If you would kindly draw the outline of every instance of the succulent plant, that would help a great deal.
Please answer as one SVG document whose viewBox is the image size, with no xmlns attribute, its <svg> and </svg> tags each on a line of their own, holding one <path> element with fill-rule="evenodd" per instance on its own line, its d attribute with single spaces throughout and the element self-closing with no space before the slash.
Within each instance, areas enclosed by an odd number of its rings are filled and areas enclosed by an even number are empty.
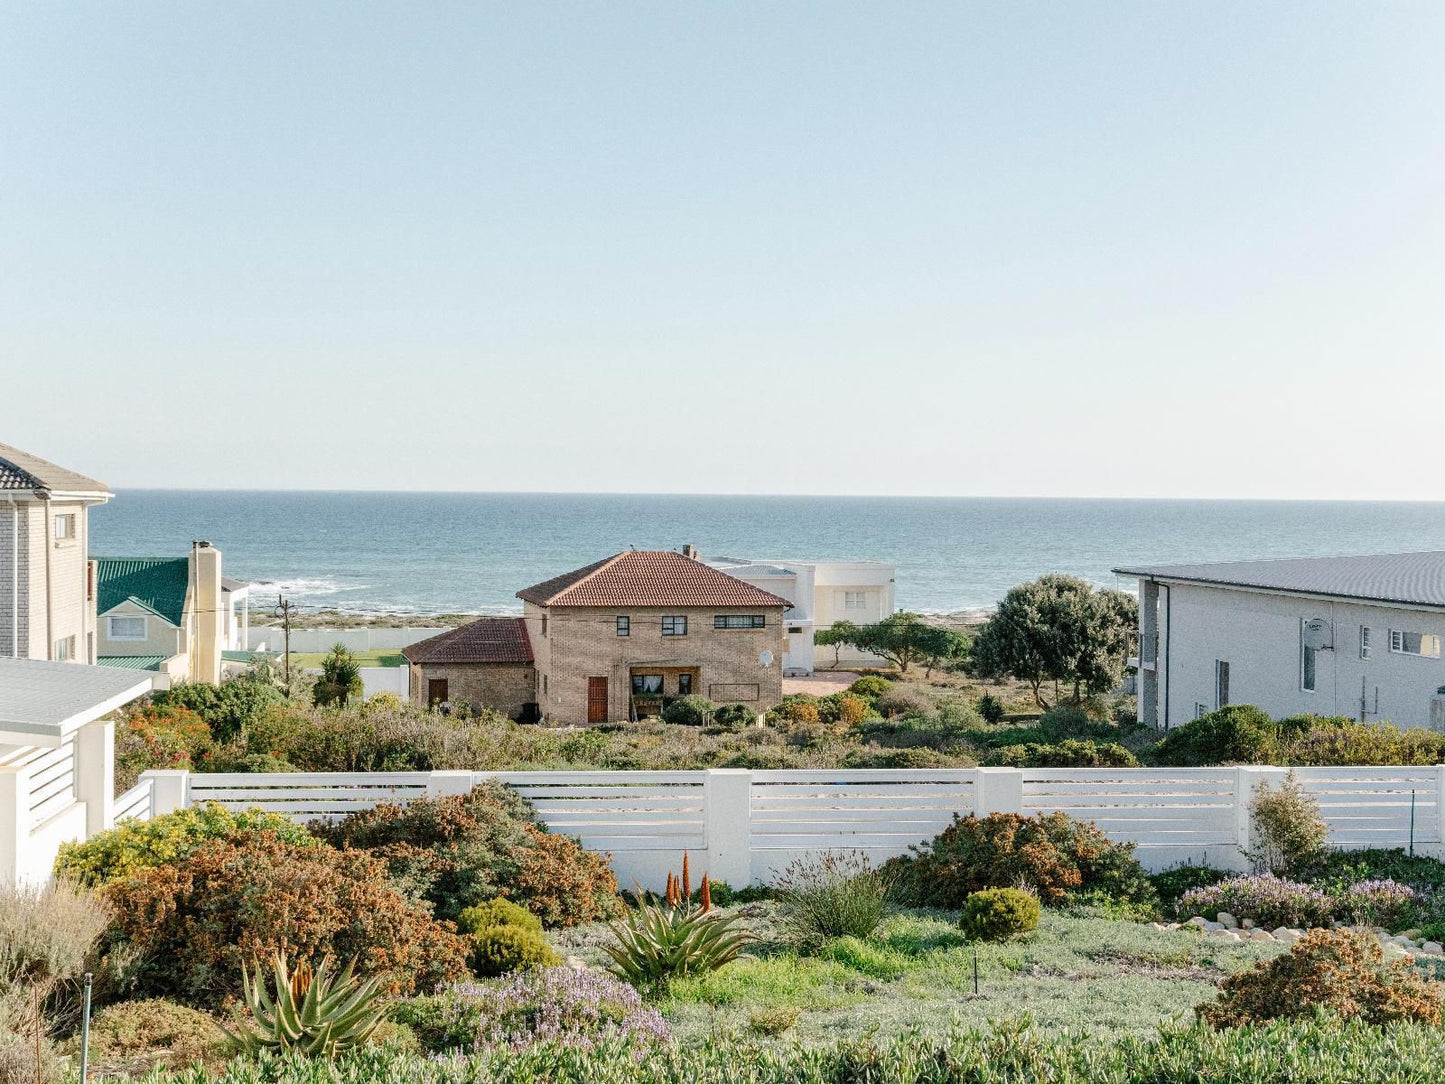
<svg viewBox="0 0 1445 1084">
<path fill-rule="evenodd" d="M 609 969 L 621 979 L 639 986 L 664 984 L 673 977 L 720 968 L 737 957 L 752 935 L 736 928 L 739 916 L 724 916 L 695 907 L 686 902 L 654 904 L 641 892 L 636 912 L 629 912 L 623 921 L 610 924 L 615 943 L 603 947 L 613 962 Z"/>
<path fill-rule="evenodd" d="M 269 995 L 259 960 L 255 964 L 255 976 L 242 964 L 244 999 L 256 1026 L 235 1036 L 249 1053 L 261 1050 L 296 1051 L 309 1056 L 327 1057 L 365 1042 L 385 1017 L 385 1008 L 379 1005 L 380 981 L 375 976 L 360 980 L 353 975 L 353 964 L 349 963 L 338 973 L 331 973 L 329 958 L 314 970 L 304 959 L 291 971 L 284 954 L 278 952 L 271 962 L 276 996 Z"/>
</svg>

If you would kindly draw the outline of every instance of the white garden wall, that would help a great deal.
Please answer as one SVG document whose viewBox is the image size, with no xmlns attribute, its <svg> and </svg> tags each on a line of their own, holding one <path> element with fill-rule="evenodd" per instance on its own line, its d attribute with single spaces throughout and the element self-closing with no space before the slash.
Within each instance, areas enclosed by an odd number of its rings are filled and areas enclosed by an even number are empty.
<svg viewBox="0 0 1445 1084">
<path fill-rule="evenodd" d="M 688 852 L 693 870 L 736 885 L 763 882 L 799 855 L 832 849 L 862 850 L 879 862 L 929 839 L 951 823 L 953 814 L 1060 811 L 1097 824 L 1111 839 L 1135 841 L 1142 864 L 1155 871 L 1186 862 L 1244 868 L 1242 849 L 1250 843 L 1249 802 L 1260 783 L 1284 779 L 1282 767 L 1182 769 L 1024 769 L 606 772 L 448 772 L 235 774 L 146 773 L 138 787 L 115 801 L 115 815 L 146 818 L 204 800 L 283 812 L 299 821 L 336 817 L 383 802 L 405 802 L 419 796 L 463 793 L 486 778 L 506 782 L 527 797 L 550 829 L 579 838 L 591 850 L 609 852 L 620 883 L 659 888 Z M 1440 856 L 1445 767 L 1295 769 L 1295 775 L 1319 800 L 1336 846 L 1414 847 L 1417 853 Z"/>
</svg>

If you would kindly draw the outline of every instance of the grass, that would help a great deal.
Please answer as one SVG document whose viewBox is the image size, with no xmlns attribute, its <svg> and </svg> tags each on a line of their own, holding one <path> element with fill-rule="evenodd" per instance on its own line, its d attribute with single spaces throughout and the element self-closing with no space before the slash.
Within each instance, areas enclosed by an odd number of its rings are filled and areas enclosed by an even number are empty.
<svg viewBox="0 0 1445 1084">
<path fill-rule="evenodd" d="M 406 660 L 399 652 L 375 650 L 377 651 L 354 652 L 352 656 L 358 666 L 369 667 L 398 667 L 407 665 Z M 305 653 L 293 652 L 291 656 L 291 664 L 296 667 L 320 669 L 324 660 L 330 653 L 309 652 Z"/>
<path fill-rule="evenodd" d="M 873 938 L 840 938 L 813 955 L 801 956 L 780 941 L 773 903 L 740 907 L 750 930 L 760 938 L 745 957 L 717 972 L 677 981 L 657 1004 L 683 1042 L 748 1033 L 750 1016 L 758 1010 L 791 1007 L 802 1010 L 786 1040 L 817 1044 L 869 1034 L 896 1036 L 918 1027 L 930 1034 L 953 1026 L 984 1027 L 993 1021 L 1027 1014 L 1043 1032 L 1070 1030 L 1097 1036 L 1153 1034 L 1161 1022 L 1192 1019 L 1194 1006 L 1213 997 L 1216 984 L 1230 974 L 1281 951 L 1280 946 L 1222 942 L 1184 931 L 1164 931 L 1087 912 L 1047 911 L 1037 932 L 1011 943 L 978 945 L 979 995 L 973 995 L 974 946 L 965 941 L 950 914 L 920 909 L 891 912 Z M 557 937 L 563 950 L 600 966 L 605 928 L 587 927 Z"/>
</svg>

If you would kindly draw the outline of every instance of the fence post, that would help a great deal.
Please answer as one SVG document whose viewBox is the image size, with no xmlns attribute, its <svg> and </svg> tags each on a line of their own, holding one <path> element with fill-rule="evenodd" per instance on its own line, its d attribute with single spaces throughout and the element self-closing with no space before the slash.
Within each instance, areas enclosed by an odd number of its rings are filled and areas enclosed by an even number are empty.
<svg viewBox="0 0 1445 1084">
<path fill-rule="evenodd" d="M 1018 769 L 1002 767 L 981 767 L 976 769 L 974 785 L 975 795 L 974 811 L 977 816 L 983 817 L 996 813 L 1023 814 L 1023 772 Z"/>
<path fill-rule="evenodd" d="M 113 826 L 114 776 L 114 722 L 109 719 L 101 719 L 81 727 L 76 736 L 76 798 L 86 805 L 86 837 L 90 837 Z"/>
<path fill-rule="evenodd" d="M 743 887 L 752 883 L 751 842 L 751 801 L 752 773 L 744 769 L 707 769 L 704 778 L 704 820 L 708 854 L 706 871 L 711 880 L 724 881 L 736 887 Z"/>
<path fill-rule="evenodd" d="M 142 773 L 142 777 L 152 779 L 151 804 L 151 816 L 156 817 L 189 807 L 190 801 L 189 772 L 184 770 L 153 770 Z"/>
<path fill-rule="evenodd" d="M 473 787 L 473 773 L 469 771 L 446 770 L 429 772 L 426 789 L 428 798 L 469 794 Z"/>
<path fill-rule="evenodd" d="M 0 886 L 14 886 L 20 884 L 24 861 L 25 849 L 28 843 L 29 791 L 29 772 L 25 767 L 7 766 L 0 768 Z"/>
<path fill-rule="evenodd" d="M 1236 777 L 1234 792 L 1236 827 L 1236 844 L 1239 854 L 1236 868 L 1248 871 L 1250 867 L 1248 855 L 1253 845 L 1254 829 L 1250 806 L 1258 788 L 1266 783 L 1273 787 L 1278 786 L 1288 774 L 1287 769 L 1270 766 L 1241 765 L 1235 768 Z"/>
</svg>

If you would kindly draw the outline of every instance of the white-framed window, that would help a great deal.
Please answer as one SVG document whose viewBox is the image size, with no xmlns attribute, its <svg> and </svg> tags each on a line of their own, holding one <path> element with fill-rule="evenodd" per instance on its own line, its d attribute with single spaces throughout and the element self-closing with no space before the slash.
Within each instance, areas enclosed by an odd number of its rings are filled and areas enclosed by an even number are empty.
<svg viewBox="0 0 1445 1084">
<path fill-rule="evenodd" d="M 144 615 L 121 615 L 107 617 L 107 634 L 109 639 L 121 641 L 144 641 L 148 638 L 147 622 Z"/>
<path fill-rule="evenodd" d="M 1370 627 L 1361 625 L 1359 629 L 1359 657 L 1363 660 L 1367 660 L 1371 658 L 1372 648 L 1372 631 Z"/>
<path fill-rule="evenodd" d="M 54 660 L 61 662 L 72 661 L 75 657 L 76 638 L 73 634 L 55 641 L 54 648 Z"/>
<path fill-rule="evenodd" d="M 1207 714 L 1209 710 L 1207 705 L 1201 702 L 1196 702 L 1194 706 L 1194 718 L 1200 718 Z"/>
<path fill-rule="evenodd" d="M 664 616 L 661 620 L 661 635 L 665 637 L 680 636 L 687 636 L 687 616 Z"/>
<path fill-rule="evenodd" d="M 867 608 L 867 592 L 863 591 L 844 591 L 844 606 L 845 610 L 862 610 Z"/>
<path fill-rule="evenodd" d="M 76 515 L 72 513 L 59 513 L 54 516 L 54 537 L 56 541 L 74 540 L 76 536 Z"/>
<path fill-rule="evenodd" d="M 617 616 L 615 619 L 615 634 L 619 637 L 626 637 L 630 636 L 630 616 Z"/>
<path fill-rule="evenodd" d="M 1230 662 L 1223 660 L 1216 660 L 1215 667 L 1215 708 L 1221 708 L 1227 706 L 1230 702 Z"/>
<path fill-rule="evenodd" d="M 1425 633 L 1391 629 L 1389 633 L 1389 644 L 1391 653 L 1411 655 L 1429 658 L 1439 658 L 1441 654 L 1441 639 L 1438 635 Z"/>
<path fill-rule="evenodd" d="M 1317 656 L 1317 649 L 1302 644 L 1301 655 L 1301 667 L 1300 686 L 1302 691 L 1312 692 L 1316 690 Z"/>
</svg>

